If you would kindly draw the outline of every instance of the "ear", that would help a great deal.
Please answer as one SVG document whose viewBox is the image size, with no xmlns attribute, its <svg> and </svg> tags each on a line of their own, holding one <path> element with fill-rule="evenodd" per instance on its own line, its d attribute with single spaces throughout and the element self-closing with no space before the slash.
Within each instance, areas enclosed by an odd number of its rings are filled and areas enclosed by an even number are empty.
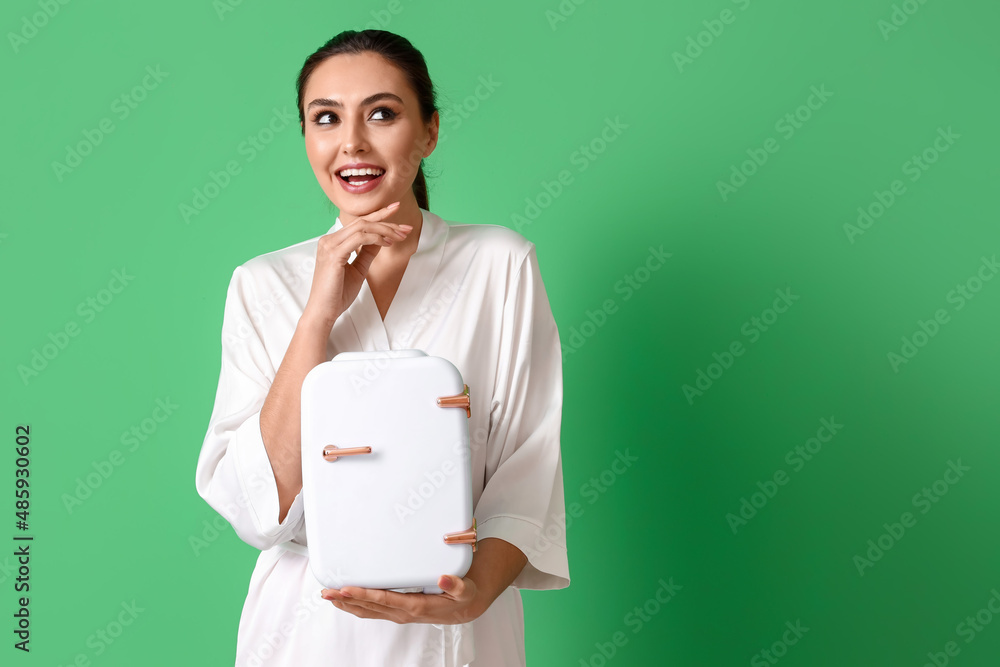
<svg viewBox="0 0 1000 667">
<path fill-rule="evenodd" d="M 431 155 L 438 143 L 439 137 L 439 126 L 440 120 L 438 111 L 436 109 L 432 115 L 428 130 L 429 137 L 427 147 L 423 155 L 425 158 Z"/>
</svg>

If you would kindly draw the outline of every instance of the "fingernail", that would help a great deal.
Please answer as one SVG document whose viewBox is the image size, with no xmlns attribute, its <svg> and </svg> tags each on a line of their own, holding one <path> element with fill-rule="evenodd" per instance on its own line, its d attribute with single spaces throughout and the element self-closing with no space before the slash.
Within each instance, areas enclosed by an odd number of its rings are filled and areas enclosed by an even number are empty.
<svg viewBox="0 0 1000 667">
<path fill-rule="evenodd" d="M 395 202 L 391 204 L 386 208 L 394 208 L 399 206 L 400 204 L 400 202 Z"/>
<path fill-rule="evenodd" d="M 344 597 L 349 598 L 353 597 L 353 596 L 345 591 L 341 590 L 340 593 L 340 595 Z"/>
<path fill-rule="evenodd" d="M 413 228 L 413 226 L 404 224 L 401 224 L 398 226 L 402 229 L 412 230 Z"/>
<path fill-rule="evenodd" d="M 453 586 L 453 581 L 447 577 L 443 577 L 441 583 L 440 587 L 444 590 L 450 590 Z"/>
</svg>

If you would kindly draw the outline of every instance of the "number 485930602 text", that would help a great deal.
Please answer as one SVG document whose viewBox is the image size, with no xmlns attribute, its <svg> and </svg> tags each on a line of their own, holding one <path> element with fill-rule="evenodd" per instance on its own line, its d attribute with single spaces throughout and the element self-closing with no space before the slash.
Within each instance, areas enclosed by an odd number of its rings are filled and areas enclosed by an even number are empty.
<svg viewBox="0 0 1000 667">
<path fill-rule="evenodd" d="M 29 434 L 30 426 L 16 426 L 16 439 L 15 502 L 16 528 L 23 531 L 28 530 L 28 521 L 30 504 L 29 500 L 30 494 L 29 490 L 30 440 Z"/>
</svg>

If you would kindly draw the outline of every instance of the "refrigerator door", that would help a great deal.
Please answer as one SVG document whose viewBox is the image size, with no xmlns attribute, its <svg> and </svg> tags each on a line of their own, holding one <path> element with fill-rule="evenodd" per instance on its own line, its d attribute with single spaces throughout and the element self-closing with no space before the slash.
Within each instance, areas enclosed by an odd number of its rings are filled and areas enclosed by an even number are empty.
<svg viewBox="0 0 1000 667">
<path fill-rule="evenodd" d="M 475 541 L 472 507 L 468 412 L 468 390 L 455 366 L 443 358 L 429 356 L 419 350 L 343 353 L 309 371 L 303 383 L 301 398 L 302 491 L 311 571 L 325 587 L 338 588 L 349 585 L 385 589 L 408 589 L 440 594 L 436 584 L 441 574 L 465 575 L 471 565 Z"/>
</svg>

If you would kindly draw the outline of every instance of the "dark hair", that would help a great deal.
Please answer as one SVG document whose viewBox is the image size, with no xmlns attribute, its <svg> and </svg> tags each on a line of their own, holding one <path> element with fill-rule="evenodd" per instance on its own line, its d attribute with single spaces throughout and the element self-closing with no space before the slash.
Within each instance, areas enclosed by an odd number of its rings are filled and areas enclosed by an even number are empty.
<svg viewBox="0 0 1000 667">
<path fill-rule="evenodd" d="M 307 81 L 317 66 L 328 58 L 341 54 L 356 54 L 371 52 L 378 54 L 400 69 L 407 78 L 417 97 L 423 122 L 428 124 L 437 108 L 435 91 L 423 56 L 408 40 L 403 37 L 384 30 L 368 29 L 362 31 L 346 30 L 335 36 L 307 58 L 298 76 L 296 85 L 298 110 L 303 134 L 304 130 L 304 119 L 303 97 Z M 412 187 L 419 208 L 430 210 L 422 158 Z"/>
</svg>

